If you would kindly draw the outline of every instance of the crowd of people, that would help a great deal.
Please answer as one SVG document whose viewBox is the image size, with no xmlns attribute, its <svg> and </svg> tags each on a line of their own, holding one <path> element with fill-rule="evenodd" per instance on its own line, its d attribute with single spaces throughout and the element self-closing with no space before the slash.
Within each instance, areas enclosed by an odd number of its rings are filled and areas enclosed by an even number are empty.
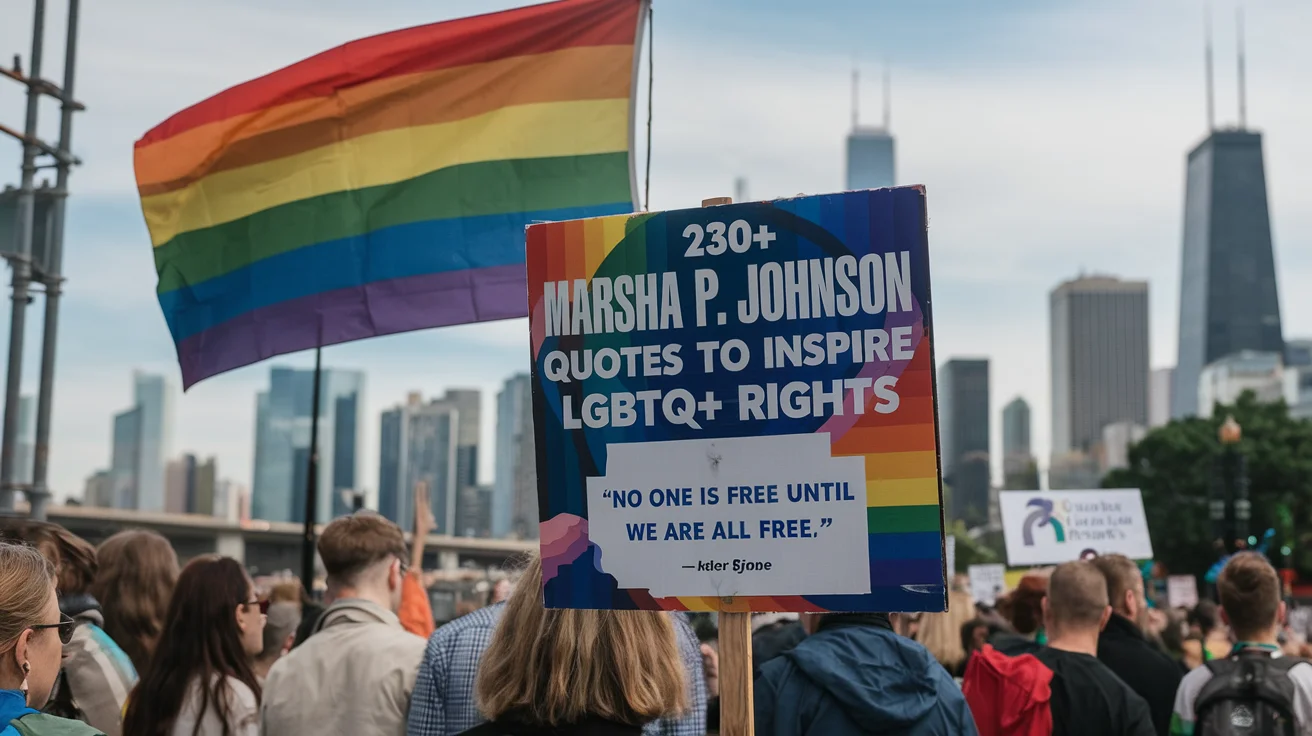
<svg viewBox="0 0 1312 736">
<path fill-rule="evenodd" d="M 213 554 L 194 558 L 182 567 L 166 539 L 148 531 L 121 531 L 96 547 L 54 524 L 11 519 L 0 538 L 0 736 L 206 736 L 406 734 L 410 736 L 690 736 L 716 732 L 719 723 L 718 646 L 714 618 L 644 611 L 546 610 L 541 603 L 541 561 L 528 559 L 515 585 L 497 584 L 486 606 L 437 627 L 417 570 L 423 550 L 407 546 L 401 529 L 381 516 L 363 511 L 327 524 L 317 544 L 328 582 L 322 602 L 311 601 L 296 582 L 259 588 L 238 561 Z M 1244 552 L 1229 560 L 1215 584 L 1220 606 L 1206 600 L 1190 611 L 1157 609 L 1148 601 L 1138 565 L 1116 554 L 1033 572 L 993 606 L 976 605 L 961 588 L 950 591 L 948 613 L 754 614 L 752 624 L 755 730 L 763 736 L 890 734 L 1029 734 L 1165 736 L 1312 733 L 1312 669 L 1305 632 L 1289 630 L 1280 578 L 1264 557 Z"/>
</svg>

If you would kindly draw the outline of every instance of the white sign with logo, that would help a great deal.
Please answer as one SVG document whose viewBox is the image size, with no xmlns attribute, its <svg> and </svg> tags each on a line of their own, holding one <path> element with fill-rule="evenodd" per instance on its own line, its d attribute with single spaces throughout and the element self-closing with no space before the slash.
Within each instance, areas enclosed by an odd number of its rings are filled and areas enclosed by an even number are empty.
<svg viewBox="0 0 1312 736">
<path fill-rule="evenodd" d="M 1193 608 L 1199 601 L 1196 576 L 1191 575 L 1172 575 L 1167 577 L 1167 595 L 1168 605 L 1172 608 L 1182 607 L 1187 608 Z"/>
<path fill-rule="evenodd" d="M 976 602 L 989 606 L 993 606 L 997 598 L 1002 595 L 1005 590 L 1005 566 L 1001 564 L 977 564 L 968 566 L 968 571 L 971 593 Z"/>
<path fill-rule="evenodd" d="M 1139 489 L 1079 491 L 1004 491 L 998 495 L 1008 561 L 1011 566 L 1057 564 L 1096 554 L 1121 554 L 1135 560 L 1151 559 L 1153 552 Z"/>
</svg>

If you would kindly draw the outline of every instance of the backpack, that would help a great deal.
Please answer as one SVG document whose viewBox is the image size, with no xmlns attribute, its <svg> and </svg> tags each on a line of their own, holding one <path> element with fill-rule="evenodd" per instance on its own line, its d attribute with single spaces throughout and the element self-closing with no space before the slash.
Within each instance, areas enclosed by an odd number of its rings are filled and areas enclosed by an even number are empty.
<svg viewBox="0 0 1312 736">
<path fill-rule="evenodd" d="M 962 689 L 980 736 L 1050 736 L 1054 725 L 1050 705 L 1052 672 L 1032 654 L 1009 657 L 986 644 L 982 649 L 971 654 L 967 663 Z"/>
<path fill-rule="evenodd" d="M 1292 667 L 1302 664 L 1306 660 L 1290 657 L 1271 657 L 1269 652 L 1262 650 L 1243 650 L 1233 656 L 1205 663 L 1213 677 L 1200 689 L 1195 701 L 1195 736 L 1295 736 L 1298 730 L 1294 715 L 1295 685 L 1287 674 Z"/>
</svg>

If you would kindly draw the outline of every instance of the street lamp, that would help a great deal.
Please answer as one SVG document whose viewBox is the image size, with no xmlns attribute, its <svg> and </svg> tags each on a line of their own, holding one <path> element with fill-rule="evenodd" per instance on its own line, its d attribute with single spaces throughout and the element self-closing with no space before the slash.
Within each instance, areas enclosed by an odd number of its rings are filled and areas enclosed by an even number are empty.
<svg viewBox="0 0 1312 736">
<path fill-rule="evenodd" d="M 1209 510 L 1216 536 L 1228 550 L 1238 551 L 1246 546 L 1251 515 L 1251 503 L 1249 499 L 1249 484 L 1245 456 L 1239 452 L 1238 446 L 1242 438 L 1242 428 L 1231 414 L 1225 418 L 1218 431 L 1218 439 L 1223 449 L 1220 472 L 1214 473 L 1213 496 L 1209 504 Z"/>
</svg>

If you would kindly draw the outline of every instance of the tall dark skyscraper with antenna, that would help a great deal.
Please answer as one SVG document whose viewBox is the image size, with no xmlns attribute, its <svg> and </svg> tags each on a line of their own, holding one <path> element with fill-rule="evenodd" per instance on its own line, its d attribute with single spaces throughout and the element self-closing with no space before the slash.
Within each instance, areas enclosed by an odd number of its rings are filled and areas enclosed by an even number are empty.
<svg viewBox="0 0 1312 736">
<path fill-rule="evenodd" d="M 1217 359 L 1242 350 L 1283 353 L 1284 349 L 1260 132 L 1247 129 L 1242 15 L 1238 17 L 1239 118 L 1236 127 L 1217 128 L 1214 118 L 1212 83 L 1212 56 L 1210 22 L 1205 54 L 1208 136 L 1188 154 L 1182 254 L 1178 351 L 1171 405 L 1172 417 L 1197 415 L 1201 369 Z"/>
<path fill-rule="evenodd" d="M 854 66 L 852 81 L 852 130 L 847 138 L 846 189 L 851 190 L 890 187 L 895 185 L 895 147 L 890 128 L 891 116 L 890 81 L 886 66 L 883 81 L 883 114 L 882 127 L 860 125 L 859 115 L 859 73 Z"/>
</svg>

